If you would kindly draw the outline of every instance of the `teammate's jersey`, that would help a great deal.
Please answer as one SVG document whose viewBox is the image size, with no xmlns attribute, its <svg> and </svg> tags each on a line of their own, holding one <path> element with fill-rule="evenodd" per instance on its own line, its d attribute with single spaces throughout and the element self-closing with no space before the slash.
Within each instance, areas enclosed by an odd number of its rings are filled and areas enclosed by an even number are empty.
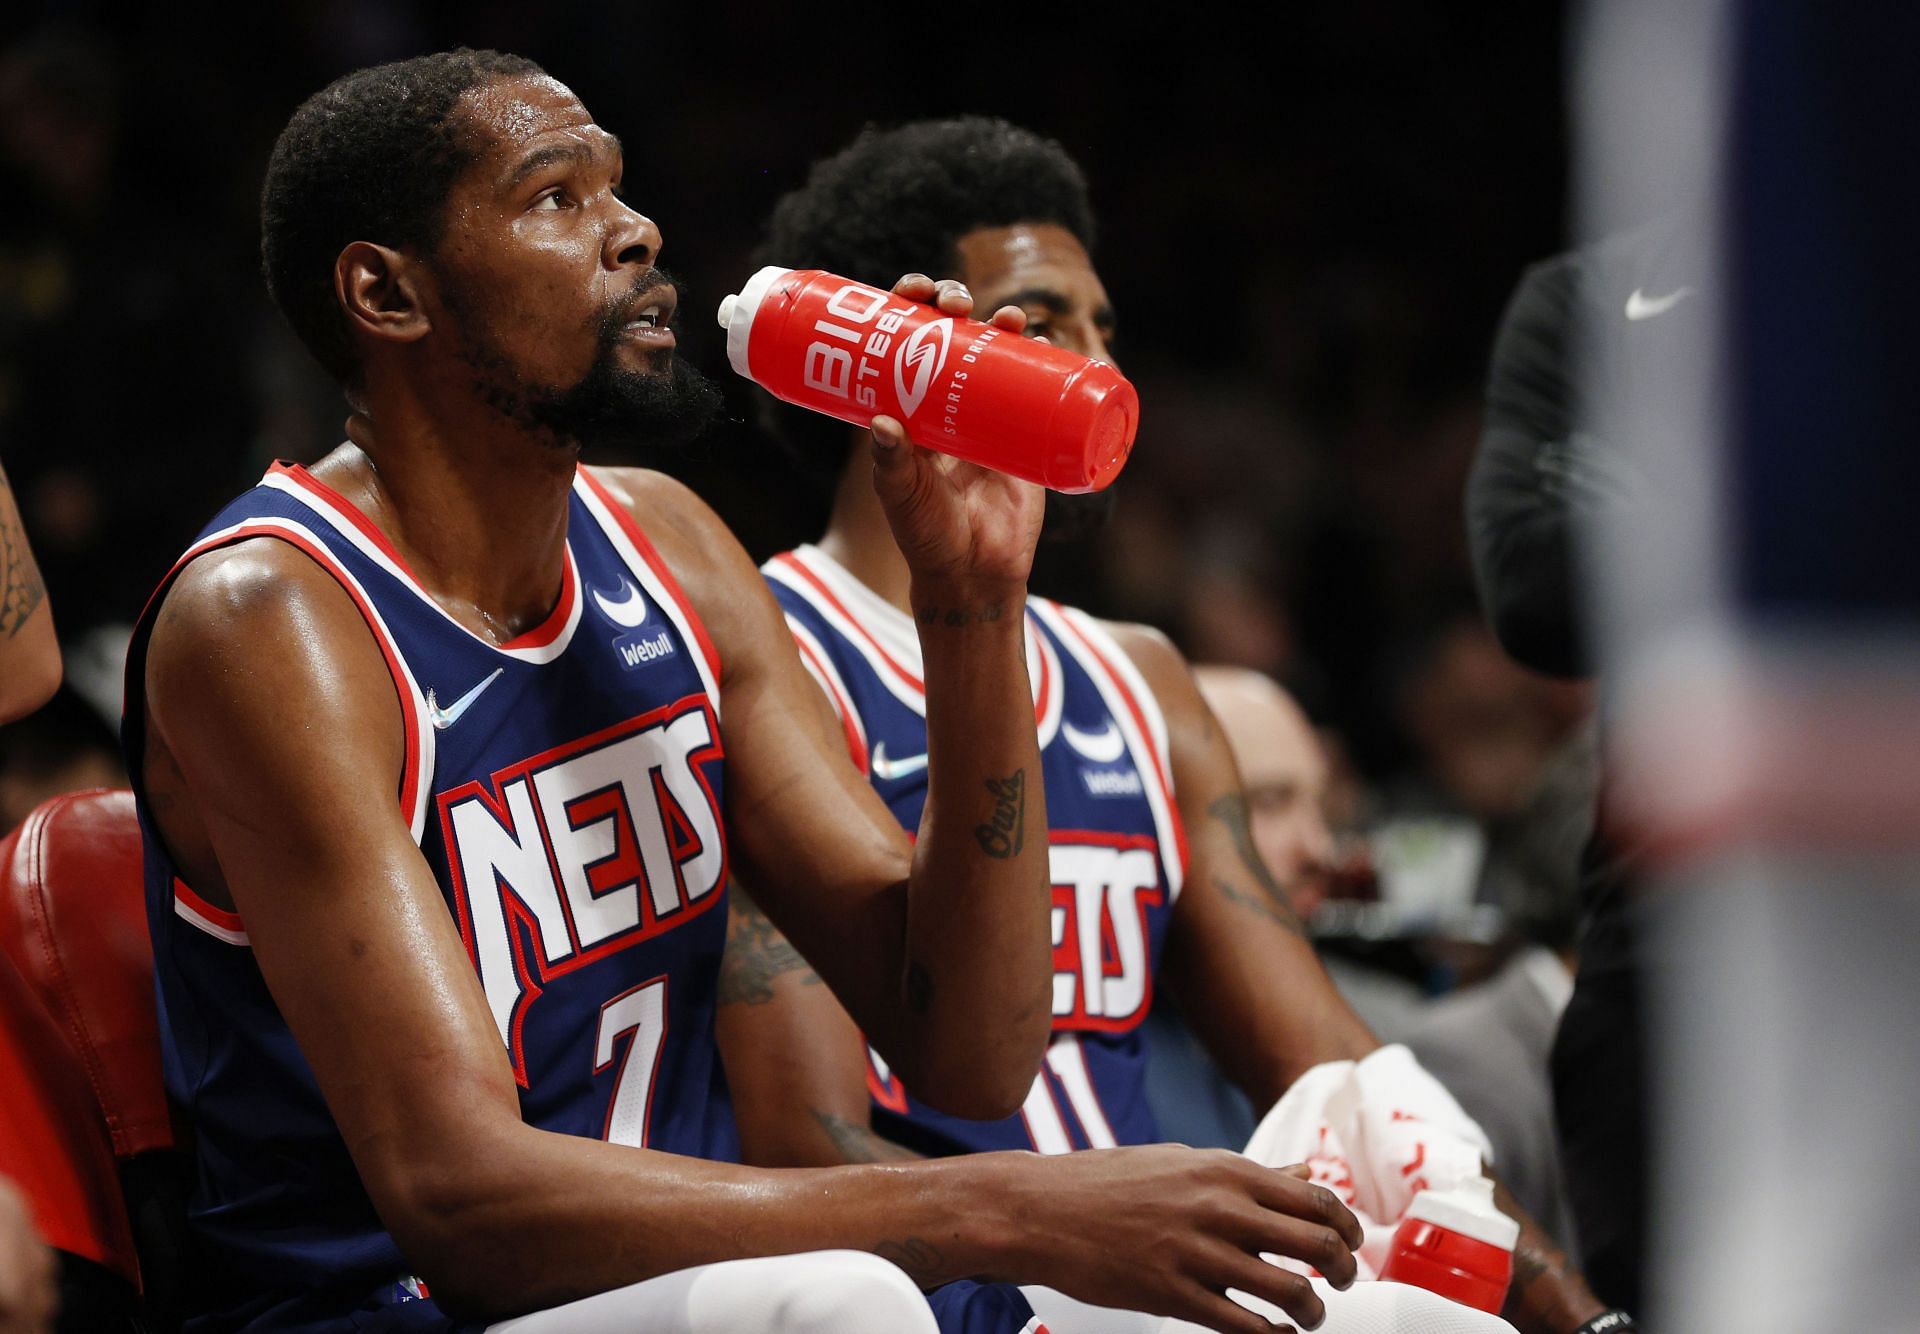
<svg viewBox="0 0 1920 1334">
<path fill-rule="evenodd" d="M 726 920 L 727 853 L 721 824 L 723 768 L 715 649 L 670 572 L 625 509 L 583 468 L 571 491 L 563 593 L 547 622 L 500 647 L 469 633 L 430 599 L 380 532 L 346 500 L 298 467 L 279 466 L 219 515 L 161 586 L 202 552 L 263 536 L 299 549 L 352 597 L 389 666 L 405 729 L 405 767 L 392 777 L 400 810 L 433 871 L 476 970 L 518 1083 L 522 1117 L 537 1128 L 706 1157 L 732 1156 L 733 1125 L 713 1038 L 715 991 Z M 261 978 L 241 919 L 208 903 L 178 876 L 140 795 L 167 1089 L 191 1117 L 197 1142 L 192 1214 L 196 1269 L 212 1278 L 197 1302 L 205 1328 L 439 1327 L 444 1321 L 381 1226 L 305 1061 Z M 144 661 L 157 593 L 136 633 L 130 658 L 126 734 L 136 792 L 140 792 Z M 301 699 L 284 700 L 288 728 L 306 727 Z"/>
<path fill-rule="evenodd" d="M 1095 620 L 1076 610 L 1034 597 L 1026 606 L 1026 641 L 1051 840 L 1054 1039 L 1021 1113 L 1000 1121 L 972 1121 L 946 1115 L 921 1103 L 869 1052 L 875 1127 L 902 1144 L 930 1154 L 1013 1148 L 1050 1152 L 1152 1142 L 1160 1138 L 1145 1095 L 1145 1016 L 1152 1001 L 1153 978 L 1185 869 L 1185 842 L 1173 794 L 1164 720 L 1150 691 L 1125 654 Z M 804 663 L 835 705 L 850 755 L 909 833 L 918 830 L 926 794 L 927 738 L 918 636 L 910 617 L 872 592 L 816 547 L 806 546 L 775 557 L 762 568 L 784 610 Z"/>
</svg>

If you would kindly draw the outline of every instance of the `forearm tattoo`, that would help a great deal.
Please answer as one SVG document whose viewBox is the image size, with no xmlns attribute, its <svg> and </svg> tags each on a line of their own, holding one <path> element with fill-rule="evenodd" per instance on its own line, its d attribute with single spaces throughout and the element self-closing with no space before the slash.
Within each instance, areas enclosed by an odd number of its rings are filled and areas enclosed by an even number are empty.
<svg viewBox="0 0 1920 1334">
<path fill-rule="evenodd" d="M 786 973 L 800 972 L 802 985 L 818 985 L 822 980 L 751 899 L 734 886 L 730 886 L 732 919 L 720 969 L 716 1003 L 723 1006 L 737 1003 L 760 1005 L 774 1000 L 774 979 Z"/>
<path fill-rule="evenodd" d="M 0 638 L 10 638 L 27 622 L 44 598 L 45 589 L 27 544 L 24 530 L 13 501 L 13 494 L 4 469 L 0 469 Z"/>
<path fill-rule="evenodd" d="M 1223 825 L 1232 840 L 1240 865 L 1254 886 L 1252 891 L 1234 883 L 1232 878 L 1212 876 L 1212 884 L 1227 900 L 1269 919 L 1294 934 L 1304 934 L 1304 929 L 1285 892 L 1266 868 L 1253 842 L 1245 800 L 1242 794 L 1233 791 L 1217 799 L 1208 806 L 1208 816 Z"/>
<path fill-rule="evenodd" d="M 977 623 L 991 623 L 999 621 L 1004 616 L 1004 601 L 992 601 L 976 607 L 941 607 L 929 605 L 920 607 L 915 612 L 916 624 L 925 627 L 939 625 L 954 628 Z"/>
<path fill-rule="evenodd" d="M 1025 795 L 1024 767 L 1003 779 L 987 779 L 984 786 L 994 799 L 993 809 L 987 821 L 974 827 L 974 836 L 984 852 L 995 859 L 1009 859 L 1019 855 L 1024 845 L 1024 817 Z"/>
<path fill-rule="evenodd" d="M 916 1160 L 919 1155 L 882 1137 L 866 1123 L 847 1119 L 816 1108 L 809 1108 L 810 1115 L 832 1142 L 843 1163 L 852 1164 Z"/>
<path fill-rule="evenodd" d="M 899 1240 L 878 1243 L 873 1248 L 873 1253 L 897 1265 L 922 1288 L 932 1287 L 952 1277 L 948 1260 L 937 1246 L 923 1238 L 910 1236 Z"/>
</svg>

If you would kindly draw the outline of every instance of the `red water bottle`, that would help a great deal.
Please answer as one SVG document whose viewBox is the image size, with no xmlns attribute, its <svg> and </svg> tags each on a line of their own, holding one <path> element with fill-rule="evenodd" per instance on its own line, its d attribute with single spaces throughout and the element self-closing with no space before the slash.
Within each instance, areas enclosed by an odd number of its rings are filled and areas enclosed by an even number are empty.
<svg viewBox="0 0 1920 1334">
<path fill-rule="evenodd" d="M 1425 1190 L 1416 1194 L 1396 1232 L 1380 1278 L 1418 1286 L 1468 1306 L 1497 1315 L 1502 1308 L 1512 1279 L 1512 1253 L 1520 1232 L 1519 1224 L 1495 1207 L 1492 1181 L 1474 1176 L 1445 1191 Z"/>
<path fill-rule="evenodd" d="M 1117 475 L 1129 455 L 1139 423 L 1138 397 L 1132 386 L 1110 365 L 973 320 L 943 315 L 937 308 L 818 270 L 792 270 L 769 265 L 719 306 L 732 368 L 785 401 L 864 426 L 877 414 L 896 417 L 914 442 L 1069 494 L 1101 490 Z"/>
</svg>

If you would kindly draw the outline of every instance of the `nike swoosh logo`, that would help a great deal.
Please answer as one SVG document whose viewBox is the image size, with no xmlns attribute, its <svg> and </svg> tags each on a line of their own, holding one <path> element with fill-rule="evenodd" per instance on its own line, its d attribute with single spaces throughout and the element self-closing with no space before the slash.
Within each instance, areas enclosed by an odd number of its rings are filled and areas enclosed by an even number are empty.
<svg viewBox="0 0 1920 1334">
<path fill-rule="evenodd" d="M 1649 297 L 1636 287 L 1627 300 L 1625 307 L 1626 318 L 1631 321 L 1640 321 L 1656 317 L 1669 311 L 1686 297 L 1694 293 L 1695 289 L 1689 286 L 1683 286 L 1668 294 L 1660 297 Z"/>
<path fill-rule="evenodd" d="M 1121 758 L 1125 750 L 1125 743 L 1113 721 L 1110 717 L 1100 733 L 1088 733 L 1062 721 L 1061 732 L 1071 747 L 1088 760 L 1097 763 L 1110 763 Z"/>
<path fill-rule="evenodd" d="M 611 600 L 598 590 L 592 590 L 592 597 L 602 613 L 615 624 L 628 629 L 635 629 L 647 620 L 648 610 L 644 597 L 631 581 L 623 581 L 624 595 L 618 600 Z"/>
<path fill-rule="evenodd" d="M 893 781 L 916 772 L 926 767 L 928 763 L 928 755 L 924 753 L 896 759 L 889 759 L 886 754 L 886 744 L 884 740 L 875 747 L 872 758 L 872 772 L 885 781 Z"/>
<path fill-rule="evenodd" d="M 434 690 L 429 687 L 426 700 L 430 720 L 435 730 L 444 730 L 454 725 L 486 689 L 490 687 L 504 672 L 504 667 L 500 667 L 460 697 L 451 707 L 443 709 L 438 706 Z"/>
</svg>

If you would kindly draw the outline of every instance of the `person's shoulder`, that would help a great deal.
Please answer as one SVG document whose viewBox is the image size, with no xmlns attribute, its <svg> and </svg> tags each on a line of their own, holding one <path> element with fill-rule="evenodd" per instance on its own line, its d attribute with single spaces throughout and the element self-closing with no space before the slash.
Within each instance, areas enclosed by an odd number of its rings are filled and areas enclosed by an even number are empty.
<svg viewBox="0 0 1920 1334">
<path fill-rule="evenodd" d="M 1575 250 L 1555 254 L 1525 267 L 1501 318 L 1500 335 L 1510 347 L 1514 336 L 1524 333 L 1558 342 L 1563 337 L 1580 297 L 1591 285 L 1592 255 L 1587 251 Z"/>
<path fill-rule="evenodd" d="M 157 718 L 191 715 L 218 729 L 242 719 L 269 726 L 286 700 L 297 699 L 308 712 L 333 710 L 338 719 L 355 719 L 391 700 L 391 673 L 365 611 L 343 585 L 310 555 L 277 538 L 260 536 L 200 554 L 174 577 L 154 610 L 144 656 L 144 690 Z"/>
<path fill-rule="evenodd" d="M 1568 250 L 1551 255 L 1526 265 L 1517 286 L 1523 290 L 1572 290 L 1591 261 L 1591 252 L 1580 250 Z"/>
<path fill-rule="evenodd" d="M 1164 706 L 1169 692 L 1179 695 L 1181 685 L 1191 686 L 1191 669 L 1184 655 L 1164 632 L 1147 624 L 1088 618 L 1116 644 L 1139 673 L 1155 696 Z"/>
<path fill-rule="evenodd" d="M 155 635 L 186 630 L 202 631 L 228 637 L 258 629 L 263 621 L 295 618 L 310 611 L 352 607 L 344 589 L 317 561 L 288 542 L 264 535 L 247 538 L 204 553 L 190 560 L 166 588 L 155 610 Z"/>
<path fill-rule="evenodd" d="M 1189 735 L 1198 740 L 1211 735 L 1212 718 L 1194 680 L 1192 669 L 1184 654 L 1163 631 L 1146 624 L 1085 617 L 1108 637 L 1131 664 L 1175 739 Z"/>
<path fill-rule="evenodd" d="M 693 593 L 709 573 L 727 580 L 751 578 L 758 583 L 758 573 L 730 527 L 704 499 L 687 485 L 663 473 L 636 467 L 594 467 L 587 471 L 623 509 Z"/>
<path fill-rule="evenodd" d="M 742 650 L 765 644 L 770 628 L 780 628 L 778 609 L 765 581 L 726 522 L 693 489 L 666 475 L 646 468 L 589 468 L 588 474 L 637 527 L 668 567 L 694 611 L 718 644 L 722 662 L 736 662 Z M 786 643 L 784 630 L 777 638 Z"/>
<path fill-rule="evenodd" d="M 635 467 L 597 466 L 583 469 L 611 495 L 651 538 L 660 529 L 695 539 L 716 532 L 732 535 L 716 512 L 691 487 L 660 471 Z"/>
<path fill-rule="evenodd" d="M 1154 627 L 1141 623 L 1113 620 L 1093 616 L 1084 610 L 1063 604 L 1053 603 L 1058 612 L 1069 621 L 1091 626 L 1122 651 L 1133 665 L 1144 673 L 1150 667 L 1161 671 L 1170 664 L 1177 664 L 1184 669 L 1185 660 L 1168 636 Z"/>
</svg>

